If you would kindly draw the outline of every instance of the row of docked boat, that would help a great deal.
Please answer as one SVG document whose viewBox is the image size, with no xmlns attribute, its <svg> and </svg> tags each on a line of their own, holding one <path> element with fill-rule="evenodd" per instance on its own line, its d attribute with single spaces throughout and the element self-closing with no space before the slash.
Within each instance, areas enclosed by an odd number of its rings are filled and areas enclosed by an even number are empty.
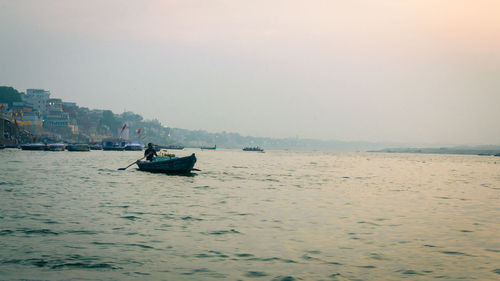
<svg viewBox="0 0 500 281">
<path fill-rule="evenodd" d="M 23 150 L 44 151 L 62 151 L 66 150 L 71 151 L 85 151 L 96 150 L 119 151 L 141 151 L 144 149 L 144 145 L 136 142 L 129 143 L 125 142 L 104 142 L 101 144 L 68 144 L 60 142 L 61 143 L 52 143 L 48 144 L 42 143 L 32 143 L 24 144 L 13 146 L 13 148 L 19 148 Z"/>
<path fill-rule="evenodd" d="M 21 144 L 20 147 L 22 150 L 41 151 L 65 151 L 63 150 L 72 151 L 89 151 L 91 147 L 87 144 L 76 144 L 54 143 L 50 144 L 38 143 L 30 143 L 28 144 Z"/>
<path fill-rule="evenodd" d="M 71 151 L 85 151 L 94 150 L 117 151 L 142 151 L 145 147 L 143 144 L 136 142 L 129 143 L 125 142 L 119 142 L 105 141 L 100 144 L 68 144 L 60 142 L 61 143 L 52 143 L 48 144 L 42 143 L 36 143 L 22 144 L 18 146 L 10 146 L 8 147 L 20 148 L 23 150 L 54 151 L 62 151 L 66 150 Z M 243 151 L 250 151 L 263 152 L 264 150 L 257 146 L 252 147 L 247 147 L 243 148 Z M 158 150 L 165 148 L 172 149 L 182 149 L 185 147 L 175 146 L 155 146 L 155 149 Z M 216 144 L 212 147 L 204 146 L 199 148 L 203 150 L 216 150 Z M 1 146 L 0 149 L 7 147 L 5 146 Z"/>
<path fill-rule="evenodd" d="M 18 147 L 23 150 L 46 151 L 62 151 L 66 150 L 71 151 L 84 151 L 97 150 L 120 151 L 142 151 L 145 145 L 135 144 L 127 144 L 124 146 L 119 147 L 117 146 L 105 146 L 98 144 L 91 144 L 93 145 L 85 144 L 75 144 L 55 143 L 51 144 L 37 143 L 32 143 L 28 144 L 22 144 Z"/>
<path fill-rule="evenodd" d="M 144 145 L 140 143 L 136 142 L 132 142 L 118 141 L 114 141 L 108 140 L 102 142 L 102 145 L 100 145 L 100 149 L 107 151 L 141 151 L 144 149 Z"/>
</svg>

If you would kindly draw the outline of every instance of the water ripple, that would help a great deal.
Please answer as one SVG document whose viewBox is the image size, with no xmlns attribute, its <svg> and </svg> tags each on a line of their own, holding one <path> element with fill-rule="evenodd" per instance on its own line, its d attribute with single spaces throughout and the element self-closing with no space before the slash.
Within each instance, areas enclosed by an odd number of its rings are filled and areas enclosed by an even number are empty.
<svg viewBox="0 0 500 281">
<path fill-rule="evenodd" d="M 222 149 L 209 155 L 200 153 L 197 166 L 204 170 L 196 176 L 183 177 L 144 173 L 132 168 L 125 171 L 115 170 L 139 158 L 141 154 L 93 152 L 85 154 L 3 151 L 2 155 L 17 162 L 0 162 L 0 187 L 0 280 L 58 279 L 71 280 L 116 280 L 127 279 L 150 280 L 270 280 L 279 281 L 302 280 L 369 280 L 406 279 L 493 280 L 500 275 L 500 268 L 493 262 L 500 259 L 499 237 L 495 231 L 499 226 L 498 192 L 499 182 L 498 167 L 485 158 L 465 156 L 272 151 L 258 155 Z"/>
<path fill-rule="evenodd" d="M 264 272 L 256 271 L 249 271 L 244 274 L 245 277 L 253 278 L 257 278 L 269 276 L 269 274 Z"/>
<path fill-rule="evenodd" d="M 241 233 L 234 229 L 229 229 L 231 230 L 222 230 L 206 232 L 201 232 L 201 234 L 210 235 L 218 235 L 235 234 L 241 234 Z"/>
</svg>

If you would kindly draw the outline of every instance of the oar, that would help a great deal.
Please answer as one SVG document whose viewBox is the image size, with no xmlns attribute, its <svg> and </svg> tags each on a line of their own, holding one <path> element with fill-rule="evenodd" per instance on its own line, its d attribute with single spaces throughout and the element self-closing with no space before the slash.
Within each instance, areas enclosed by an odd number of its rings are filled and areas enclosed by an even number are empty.
<svg viewBox="0 0 500 281">
<path fill-rule="evenodd" d="M 124 168 L 120 168 L 117 170 L 125 170 L 129 167 L 136 163 L 136 162 L 141 160 L 147 157 L 148 156 L 150 156 L 148 155 L 146 156 L 145 156 L 137 160 L 126 167 Z"/>
</svg>

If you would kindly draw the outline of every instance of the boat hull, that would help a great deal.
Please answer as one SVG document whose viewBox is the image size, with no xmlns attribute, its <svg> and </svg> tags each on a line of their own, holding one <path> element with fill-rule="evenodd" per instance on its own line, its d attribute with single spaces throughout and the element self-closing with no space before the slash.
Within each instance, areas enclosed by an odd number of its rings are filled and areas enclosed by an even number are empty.
<svg viewBox="0 0 500 281">
<path fill-rule="evenodd" d="M 244 150 L 242 151 L 250 151 L 259 152 L 263 152 L 264 150 L 262 148 L 258 147 L 246 147 L 242 149 Z"/>
<path fill-rule="evenodd" d="M 40 151 L 44 151 L 46 149 L 46 145 L 44 144 L 24 144 L 20 146 L 22 150 Z"/>
<path fill-rule="evenodd" d="M 160 149 L 175 150 L 183 150 L 184 148 L 183 146 L 177 145 L 171 145 L 165 146 L 159 145 L 156 147 Z"/>
<path fill-rule="evenodd" d="M 122 140 L 110 139 L 102 142 L 102 150 L 107 151 L 123 151 L 125 148 L 126 142 Z"/>
<path fill-rule="evenodd" d="M 65 146 L 63 145 L 49 145 L 46 150 L 51 151 L 63 151 L 65 150 Z"/>
<path fill-rule="evenodd" d="M 203 146 L 202 145 L 201 150 L 216 150 L 216 145 L 212 146 L 214 147 L 209 147 Z"/>
<path fill-rule="evenodd" d="M 66 150 L 70 151 L 81 152 L 90 151 L 90 147 L 87 145 L 68 145 L 67 147 L 66 145 Z"/>
<path fill-rule="evenodd" d="M 178 174 L 183 174 L 190 173 L 194 166 L 197 160 L 194 153 L 192 155 L 185 157 L 176 158 L 172 158 L 168 160 L 156 161 L 148 162 L 150 161 L 137 161 L 136 163 L 141 171 L 146 171 L 155 173 Z"/>
<path fill-rule="evenodd" d="M 125 148 L 123 147 L 105 147 L 103 146 L 102 150 L 107 151 L 124 151 Z"/>
<path fill-rule="evenodd" d="M 124 150 L 127 151 L 142 151 L 143 149 L 143 147 L 141 146 L 125 146 Z"/>
</svg>

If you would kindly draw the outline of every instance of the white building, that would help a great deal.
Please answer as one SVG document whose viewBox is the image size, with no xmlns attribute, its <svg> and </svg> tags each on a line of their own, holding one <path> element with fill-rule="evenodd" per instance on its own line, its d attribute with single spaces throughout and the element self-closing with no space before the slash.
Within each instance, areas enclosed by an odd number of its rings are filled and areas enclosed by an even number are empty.
<svg viewBox="0 0 500 281">
<path fill-rule="evenodd" d="M 25 96 L 24 94 L 24 100 L 28 103 L 32 105 L 34 109 L 41 113 L 42 115 L 46 113 L 47 109 L 47 103 L 50 98 L 50 91 L 48 91 L 41 89 L 27 89 L 26 94 Z"/>
</svg>

